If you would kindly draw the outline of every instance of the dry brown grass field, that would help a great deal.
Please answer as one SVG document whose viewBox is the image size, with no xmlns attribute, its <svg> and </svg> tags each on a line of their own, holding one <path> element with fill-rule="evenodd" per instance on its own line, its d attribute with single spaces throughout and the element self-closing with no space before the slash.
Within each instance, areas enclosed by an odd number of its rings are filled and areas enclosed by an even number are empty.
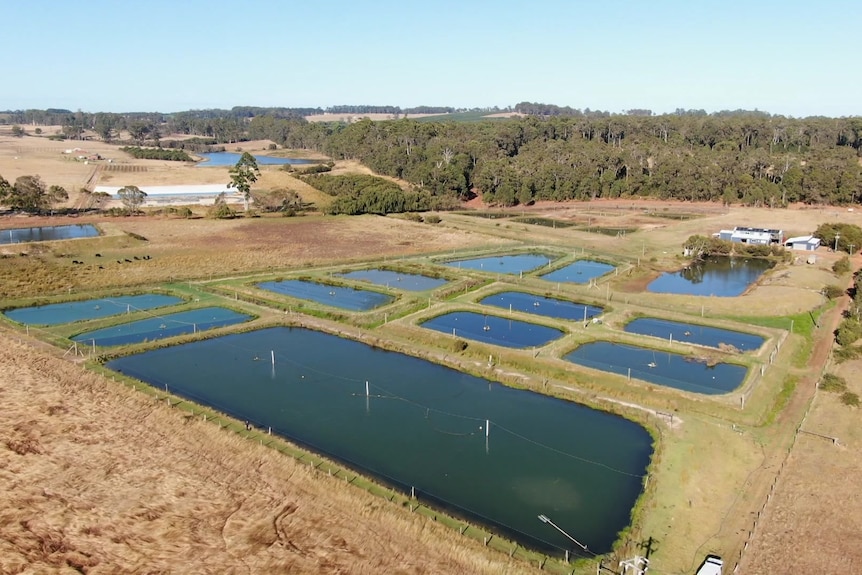
<svg viewBox="0 0 862 575">
<path fill-rule="evenodd" d="M 501 371 L 554 374 L 556 387 L 535 389 L 635 416 L 659 436 L 658 450 L 634 527 L 615 558 L 645 550 L 637 545 L 651 538 L 651 573 L 692 573 L 707 552 L 724 555 L 731 570 L 742 552 L 738 573 L 784 573 L 789 556 L 797 572 L 852 572 L 862 563 L 862 551 L 852 544 L 862 515 L 847 478 L 862 467 L 858 410 L 842 405 L 834 394 L 813 391 L 825 363 L 840 307 L 825 305 L 821 287 L 850 281 L 830 271 L 838 255 L 822 248 L 814 265 L 798 260 L 783 264 L 738 299 L 644 294 L 642 287 L 660 272 L 684 266 L 679 247 L 689 235 L 740 225 L 782 228 L 789 236 L 810 233 L 822 222 L 862 223 L 862 213 L 839 208 L 775 209 L 622 200 L 540 205 L 511 210 L 514 215 L 539 216 L 631 231 L 621 237 L 447 213 L 436 226 L 388 216 L 209 219 L 173 219 L 166 216 L 53 218 L 0 217 L 0 229 L 92 221 L 104 232 L 99 238 L 0 247 L 0 304 L 188 280 L 202 282 L 252 274 L 324 273 L 319 266 L 408 257 L 427 263 L 427 255 L 536 246 L 620 262 L 623 272 L 602 284 L 603 291 L 567 287 L 564 296 L 607 299 L 621 318 L 636 312 L 733 324 L 736 317 L 785 316 L 819 310 L 825 314 L 811 341 L 779 330 L 770 331 L 770 347 L 749 360 L 756 368 L 780 336 L 784 342 L 776 363 L 754 382 L 744 410 L 735 396 L 703 399 L 562 368 L 552 360 L 504 357 Z M 314 474 L 291 459 L 186 416 L 57 356 L 59 352 L 25 337 L 21 328 L 4 323 L 0 352 L 0 392 L 5 426 L 0 427 L 0 498 L 0 572 L 61 572 L 74 567 L 85 572 L 512 573 L 534 569 L 355 488 Z M 61 153 L 70 143 L 0 137 L 0 176 L 39 174 L 49 184 L 92 179 L 92 166 L 63 159 Z M 103 156 L 146 167 L 134 185 L 223 182 L 228 169 L 198 168 L 122 158 L 115 147 L 87 143 Z M 376 329 L 375 336 L 403 347 L 414 345 L 433 356 L 435 341 L 418 335 L 407 320 Z M 260 186 L 299 188 L 300 182 L 281 170 L 265 169 Z M 828 367 L 846 377 L 858 394 L 858 363 Z M 839 444 L 795 431 L 807 412 L 803 429 L 839 438 Z M 367 169 L 347 161 L 336 166 L 335 173 Z M 661 216 L 686 212 L 699 217 L 680 221 Z M 789 380 L 797 383 L 783 404 L 781 389 Z M 299 190 L 307 201 L 325 201 L 308 190 Z M 592 328 L 615 338 L 614 325 Z M 478 353 L 461 358 L 466 366 L 477 360 Z M 673 425 L 657 413 L 676 413 Z"/>
<path fill-rule="evenodd" d="M 0 334 L 2 425 L 0 429 L 0 573 L 398 573 L 523 573 L 526 566 L 438 524 L 360 490 L 269 449 L 174 410 L 148 396 L 126 388 L 25 343 Z"/>
</svg>

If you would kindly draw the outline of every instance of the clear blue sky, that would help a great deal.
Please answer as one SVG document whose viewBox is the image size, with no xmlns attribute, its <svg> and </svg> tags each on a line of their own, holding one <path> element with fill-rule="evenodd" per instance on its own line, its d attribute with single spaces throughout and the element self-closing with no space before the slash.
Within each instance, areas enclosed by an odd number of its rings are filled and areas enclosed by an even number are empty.
<svg viewBox="0 0 862 575">
<path fill-rule="evenodd" d="M 355 104 L 474 107 L 514 105 L 522 100 L 617 112 L 644 107 L 659 113 L 691 108 L 712 111 L 743 108 L 793 116 L 862 116 L 859 39 L 862 35 L 862 0 L 538 0 L 518 2 L 506 0 L 347 1 L 331 0 L 209 0 L 5 0 L 3 6 L 0 110 L 53 107 L 89 111 L 173 111 L 241 105 L 303 107 Z"/>
</svg>

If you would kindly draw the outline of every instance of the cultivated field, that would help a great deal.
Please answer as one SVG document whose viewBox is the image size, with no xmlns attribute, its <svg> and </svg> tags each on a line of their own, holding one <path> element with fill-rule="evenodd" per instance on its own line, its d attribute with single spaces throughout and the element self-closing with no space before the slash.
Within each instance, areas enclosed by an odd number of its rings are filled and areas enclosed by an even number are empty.
<svg viewBox="0 0 862 575">
<path fill-rule="evenodd" d="M 634 230 L 617 236 L 456 214 L 441 214 L 442 223 L 431 225 L 394 217 L 306 217 L 217 220 L 164 217 L 0 218 L 0 228 L 92 221 L 104 232 L 99 238 L 0 247 L 0 306 L 99 293 L 112 289 L 158 286 L 203 294 L 242 292 L 243 278 L 306 274 L 324 277 L 333 266 L 369 262 L 430 267 L 430 255 L 480 253 L 540 246 L 570 258 L 582 255 L 612 260 L 622 270 L 595 287 L 556 286 L 561 297 L 584 298 L 611 306 L 606 325 L 570 330 L 565 345 L 595 337 L 622 338 L 616 325 L 636 313 L 750 329 L 770 339 L 760 353 L 740 359 L 757 372 L 741 391 L 708 399 L 573 368 L 546 354 L 501 353 L 493 369 L 484 367 L 488 349 L 476 345 L 457 356 L 441 351 L 440 338 L 421 333 L 410 316 L 382 325 L 348 314 L 346 319 L 308 318 L 302 322 L 335 332 L 345 324 L 367 326 L 380 345 L 407 350 L 497 379 L 625 414 L 643 423 L 658 437 L 657 452 L 634 524 L 606 565 L 647 552 L 657 573 L 692 573 L 707 552 L 722 555 L 731 570 L 742 555 L 739 573 L 781 573 L 789 556 L 798 572 L 851 572 L 862 563 L 862 552 L 852 544 L 862 518 L 847 478 L 862 467 L 856 411 L 814 387 L 825 363 L 842 302 L 830 305 L 820 293 L 823 285 L 848 283 L 830 270 L 837 256 L 824 247 L 813 265 L 800 258 L 781 265 L 739 299 L 643 293 L 646 283 L 662 271 L 684 266 L 680 245 L 691 235 L 739 225 L 781 228 L 789 235 L 809 234 L 822 222 L 862 223 L 860 213 L 837 208 L 770 210 L 681 203 L 599 201 L 518 208 L 508 215 L 540 216 L 590 226 Z M 164 405 L 58 356 L 63 352 L 27 337 L 22 327 L 1 322 L 0 389 L 6 424 L 1 431 L 0 572 L 61 572 L 69 566 L 88 572 L 157 572 L 512 573 L 536 569 L 360 489 L 309 471 L 305 465 Z M 64 159 L 59 153 L 71 144 L 0 137 L 0 175 L 11 181 L 18 175 L 39 173 L 48 185 L 93 176 L 89 165 Z M 98 153 L 145 169 L 135 185 L 206 183 L 191 176 L 226 181 L 227 169 L 186 167 L 126 158 L 112 146 Z M 436 300 L 428 314 L 452 305 L 471 307 L 477 294 L 467 291 Z M 265 187 L 298 185 L 287 172 L 267 168 L 260 183 Z M 538 279 L 502 280 L 482 290 L 505 284 L 541 292 L 549 288 Z M 860 394 L 857 363 L 828 368 L 844 376 Z M 838 445 L 817 436 L 795 433 L 807 412 L 802 429 L 840 439 Z M 344 162 L 335 169 L 361 171 L 364 167 Z M 462 274 L 458 288 L 482 277 Z M 780 345 L 774 364 L 767 358 Z"/>
</svg>

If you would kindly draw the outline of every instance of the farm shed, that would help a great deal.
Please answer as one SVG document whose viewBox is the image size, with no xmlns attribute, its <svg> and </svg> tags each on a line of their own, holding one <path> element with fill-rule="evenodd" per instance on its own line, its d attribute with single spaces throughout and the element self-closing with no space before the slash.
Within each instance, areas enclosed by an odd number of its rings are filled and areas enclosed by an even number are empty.
<svg viewBox="0 0 862 575">
<path fill-rule="evenodd" d="M 796 250 L 813 251 L 820 247 L 820 239 L 809 235 L 807 236 L 801 236 L 789 238 L 785 241 L 785 247 Z"/>
<path fill-rule="evenodd" d="M 741 227 L 737 226 L 730 230 L 721 230 L 716 234 L 713 235 L 723 240 L 739 243 L 758 244 L 762 245 L 783 244 L 783 230 L 761 228 Z"/>
</svg>

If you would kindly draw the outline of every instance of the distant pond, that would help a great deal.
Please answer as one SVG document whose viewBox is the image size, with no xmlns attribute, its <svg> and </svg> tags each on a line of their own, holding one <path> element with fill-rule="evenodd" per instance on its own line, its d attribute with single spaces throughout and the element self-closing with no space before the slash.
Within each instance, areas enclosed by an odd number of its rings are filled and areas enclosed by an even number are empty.
<svg viewBox="0 0 862 575">
<path fill-rule="evenodd" d="M 640 347 L 603 341 L 597 341 L 581 345 L 563 357 L 567 361 L 595 369 L 627 376 L 631 369 L 631 377 L 653 383 L 686 391 L 708 395 L 722 394 L 732 391 L 741 385 L 747 373 L 747 367 L 726 363 L 710 365 L 694 357 Z"/>
<path fill-rule="evenodd" d="M 479 301 L 482 305 L 487 305 L 512 311 L 518 311 L 547 317 L 580 321 L 585 321 L 604 312 L 601 307 L 522 292 L 509 291 L 494 294 L 486 297 Z"/>
<path fill-rule="evenodd" d="M 562 268 L 540 276 L 541 279 L 552 282 L 569 283 L 589 283 L 592 279 L 600 277 L 614 270 L 616 268 L 609 264 L 586 259 L 584 260 L 579 260 Z"/>
<path fill-rule="evenodd" d="M 101 346 L 112 346 L 151 341 L 232 325 L 250 320 L 251 316 L 220 307 L 209 307 L 162 315 L 83 333 L 72 338 L 73 341 L 95 344 Z"/>
<path fill-rule="evenodd" d="M 317 302 L 326 305 L 354 311 L 366 311 L 386 304 L 394 300 L 394 297 L 377 292 L 341 286 L 337 286 L 305 280 L 284 280 L 264 282 L 257 284 L 259 288 L 276 293 Z"/>
<path fill-rule="evenodd" d="M 0 244 L 8 244 L 60 240 L 73 239 L 99 236 L 99 231 L 93 224 L 72 224 L 70 225 L 46 226 L 8 229 L 0 230 Z"/>
<path fill-rule="evenodd" d="M 339 277 L 352 280 L 366 281 L 373 284 L 384 286 L 395 289 L 410 291 L 424 291 L 434 289 L 447 283 L 449 280 L 442 278 L 436 278 L 418 274 L 412 274 L 380 269 L 365 269 L 339 274 Z"/>
<path fill-rule="evenodd" d="M 233 166 L 238 162 L 243 154 L 228 152 L 216 152 L 212 153 L 200 153 L 195 155 L 203 157 L 204 161 L 197 163 L 196 167 L 212 167 Z M 294 165 L 315 164 L 322 162 L 319 160 L 315 160 L 279 157 L 262 155 L 253 155 L 258 165 L 279 165 L 290 164 Z"/>
<path fill-rule="evenodd" d="M 700 261 L 696 261 L 678 271 L 664 273 L 647 286 L 648 292 L 705 296 L 732 297 L 740 295 L 764 273 L 775 265 L 772 261 L 758 258 L 726 257 L 711 257 Z"/>
<path fill-rule="evenodd" d="M 557 329 L 527 322 L 490 315 L 485 315 L 473 312 L 451 312 L 430 319 L 420 324 L 424 327 L 459 337 L 510 348 L 520 348 L 539 347 L 563 336 L 563 332 Z"/>
<path fill-rule="evenodd" d="M 617 416 L 536 393 L 511 388 L 423 360 L 307 329 L 277 327 L 172 346 L 109 361 L 107 367 L 223 412 L 290 439 L 407 492 L 414 486 L 420 502 L 479 522 L 525 546 L 561 556 L 564 550 L 578 551 L 564 535 L 536 518 L 542 513 L 596 554 L 609 552 L 619 532 L 629 524 L 632 507 L 642 490 L 643 478 L 652 453 L 652 439 L 643 427 Z"/>
<path fill-rule="evenodd" d="M 765 340 L 762 336 L 736 331 L 694 324 L 677 322 L 651 317 L 641 317 L 630 322 L 623 328 L 626 332 L 657 337 L 664 339 L 718 348 L 723 345 L 731 346 L 741 351 L 758 350 L 763 344 Z"/>
<path fill-rule="evenodd" d="M 548 266 L 557 257 L 544 254 L 522 254 L 518 255 L 511 255 L 493 256 L 461 260 L 456 260 L 445 262 L 447 266 L 495 273 L 512 274 L 527 273 L 543 266 Z"/>
<path fill-rule="evenodd" d="M 125 313 L 130 313 L 178 304 L 183 301 L 180 297 L 157 294 L 144 294 L 131 296 L 120 296 L 68 302 L 23 308 L 12 309 L 4 312 L 8 318 L 21 323 L 31 325 L 55 325 L 85 320 L 97 319 Z"/>
</svg>

